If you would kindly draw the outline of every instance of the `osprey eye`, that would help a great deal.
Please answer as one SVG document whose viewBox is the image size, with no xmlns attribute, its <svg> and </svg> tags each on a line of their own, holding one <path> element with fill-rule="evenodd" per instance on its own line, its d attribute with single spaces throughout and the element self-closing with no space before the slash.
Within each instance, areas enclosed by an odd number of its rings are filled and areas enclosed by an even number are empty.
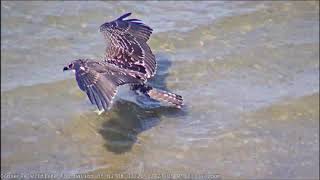
<svg viewBox="0 0 320 180">
<path fill-rule="evenodd" d="M 69 66 L 67 67 L 72 68 L 73 66 L 73 64 L 69 64 Z"/>
</svg>

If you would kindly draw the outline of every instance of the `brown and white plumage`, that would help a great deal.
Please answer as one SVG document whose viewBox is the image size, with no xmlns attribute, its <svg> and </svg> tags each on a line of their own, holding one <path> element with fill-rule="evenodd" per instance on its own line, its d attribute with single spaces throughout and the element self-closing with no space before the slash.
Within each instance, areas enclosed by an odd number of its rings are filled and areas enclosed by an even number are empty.
<svg viewBox="0 0 320 180">
<path fill-rule="evenodd" d="M 97 106 L 99 110 L 106 110 L 110 108 L 118 86 L 126 84 L 138 84 L 142 83 L 142 80 L 136 77 L 142 75 L 138 73 L 133 71 L 124 70 L 114 65 L 99 61 L 89 60 L 83 60 L 79 59 L 72 62 L 72 67 L 75 71 L 75 75 L 79 88 L 86 93 L 91 103 Z"/>
<path fill-rule="evenodd" d="M 97 106 L 99 110 L 107 110 L 111 107 L 113 99 L 116 94 L 118 86 L 126 84 L 131 84 L 131 90 L 140 92 L 146 96 L 158 101 L 168 103 L 179 108 L 182 106 L 183 101 L 181 96 L 158 89 L 152 87 L 146 84 L 147 80 L 155 74 L 157 65 L 156 62 L 155 57 L 147 43 L 152 33 L 152 29 L 137 19 L 123 19 L 131 15 L 131 13 L 127 13 L 113 21 L 104 23 L 100 26 L 100 30 L 103 34 L 108 45 L 106 52 L 106 56 L 104 61 L 100 61 L 84 59 L 73 60 L 68 66 L 65 66 L 63 70 L 75 70 L 75 75 L 79 88 L 86 93 L 91 103 Z"/>
<path fill-rule="evenodd" d="M 156 62 L 155 57 L 147 43 L 147 41 L 152 33 L 152 29 L 137 19 L 131 19 L 125 20 L 123 19 L 131 15 L 131 12 L 124 15 L 113 21 L 105 23 L 100 26 L 100 30 L 103 34 L 108 44 L 106 51 L 106 61 L 110 63 L 114 64 L 122 68 L 131 70 L 138 71 L 144 74 L 144 79 L 152 77 L 155 73 L 156 69 Z"/>
</svg>

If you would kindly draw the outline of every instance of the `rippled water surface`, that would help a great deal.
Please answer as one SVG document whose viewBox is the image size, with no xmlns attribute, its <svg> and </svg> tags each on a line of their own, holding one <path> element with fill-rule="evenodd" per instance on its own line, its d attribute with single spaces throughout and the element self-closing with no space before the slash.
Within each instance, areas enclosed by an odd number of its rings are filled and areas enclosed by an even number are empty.
<svg viewBox="0 0 320 180">
<path fill-rule="evenodd" d="M 315 1 L 242 2 L 204 1 L 172 2 L 168 1 L 136 2 L 56 2 L 40 2 L 6 1 L 1 4 L 1 173 L 62 173 L 69 175 L 83 172 L 98 173 L 207 173 L 218 174 L 224 178 L 319 178 L 319 10 L 319 2 Z M 105 44 L 97 28 L 103 23 L 119 16 L 126 12 L 133 12 L 133 17 L 141 19 L 155 30 L 149 42 L 159 64 L 157 75 L 151 82 L 154 86 L 176 92 L 184 97 L 186 105 L 181 111 L 167 107 L 148 109 L 119 97 L 110 111 L 99 116 L 94 111 L 87 98 L 78 88 L 73 75 L 62 72 L 63 65 L 76 58 L 100 58 L 104 56 Z"/>
</svg>

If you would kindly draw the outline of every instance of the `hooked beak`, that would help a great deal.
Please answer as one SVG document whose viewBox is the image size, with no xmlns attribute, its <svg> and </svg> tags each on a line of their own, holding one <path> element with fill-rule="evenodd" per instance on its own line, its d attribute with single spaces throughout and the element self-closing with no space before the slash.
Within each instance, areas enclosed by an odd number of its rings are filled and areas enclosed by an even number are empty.
<svg viewBox="0 0 320 180">
<path fill-rule="evenodd" d="M 66 65 L 63 69 L 63 71 L 65 71 L 69 70 L 69 69 Z"/>
</svg>

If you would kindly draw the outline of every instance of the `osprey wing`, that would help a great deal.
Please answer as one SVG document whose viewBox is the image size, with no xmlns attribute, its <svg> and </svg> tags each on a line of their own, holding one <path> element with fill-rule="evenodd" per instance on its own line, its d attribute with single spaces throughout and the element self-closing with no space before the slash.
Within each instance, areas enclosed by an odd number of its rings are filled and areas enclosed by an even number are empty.
<svg viewBox="0 0 320 180">
<path fill-rule="evenodd" d="M 76 78 L 78 85 L 87 95 L 91 103 L 97 106 L 99 110 L 107 110 L 111 106 L 112 102 L 117 90 L 117 86 L 130 83 L 141 83 L 141 80 L 135 77 L 135 74 L 131 72 L 126 72 L 116 67 L 111 66 L 106 64 L 102 64 L 99 62 L 90 61 L 88 62 L 76 72 Z"/>
<path fill-rule="evenodd" d="M 127 69 L 143 73 L 146 78 L 149 78 L 153 76 L 156 70 L 156 64 L 155 57 L 147 43 L 147 41 L 152 33 L 152 29 L 146 25 L 142 23 L 137 19 L 129 19 L 125 20 L 123 19 L 131 15 L 131 12 L 124 15 L 113 21 L 104 23 L 100 27 L 100 32 L 102 32 L 107 42 L 109 42 L 106 51 L 106 61 L 119 67 L 125 69 Z"/>
<path fill-rule="evenodd" d="M 131 15 L 131 13 L 127 13 L 125 14 L 113 21 L 104 23 L 104 24 L 100 26 L 100 30 L 102 28 L 106 28 L 107 26 L 110 28 L 116 28 L 120 30 L 121 31 L 126 32 L 132 35 L 140 41 L 142 41 L 147 42 L 153 30 L 148 26 L 141 22 L 141 20 L 137 19 L 124 19 Z"/>
</svg>

